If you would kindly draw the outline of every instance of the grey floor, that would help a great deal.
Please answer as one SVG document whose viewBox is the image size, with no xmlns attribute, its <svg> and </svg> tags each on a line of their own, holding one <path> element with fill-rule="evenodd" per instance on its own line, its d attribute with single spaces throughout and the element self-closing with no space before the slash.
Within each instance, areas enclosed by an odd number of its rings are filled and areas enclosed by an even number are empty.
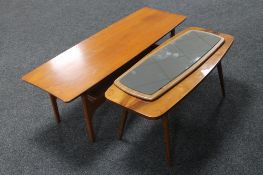
<svg viewBox="0 0 263 175">
<path fill-rule="evenodd" d="M 248 175 L 263 174 L 263 63 L 263 0 L 224 0 L 218 1 L 212 0 L 165 1 L 149 0 L 143 1 L 133 0 L 104 1 L 40 0 L 36 1 L 20 0 L 0 0 L 0 150 L 0 174 L 150 174 L 175 174 L 179 175 L 208 174 L 241 174 Z M 177 31 L 189 26 L 199 26 L 235 35 L 235 43 L 223 60 L 223 65 L 227 95 L 224 100 L 221 95 L 217 72 L 215 71 L 191 94 L 171 111 L 169 116 L 172 141 L 173 166 L 168 168 L 165 162 L 162 129 L 161 121 L 148 121 L 131 113 L 129 117 L 123 141 L 118 141 L 116 137 L 116 131 L 120 109 L 107 101 L 96 113 L 94 120 L 97 142 L 93 144 L 89 143 L 86 136 L 81 104 L 79 99 L 69 104 L 59 103 L 63 123 L 57 126 L 54 120 L 48 96 L 44 92 L 21 81 L 20 77 L 25 73 L 115 21 L 143 6 L 148 6 L 183 14 L 188 16 L 187 21 L 180 26 Z"/>
</svg>

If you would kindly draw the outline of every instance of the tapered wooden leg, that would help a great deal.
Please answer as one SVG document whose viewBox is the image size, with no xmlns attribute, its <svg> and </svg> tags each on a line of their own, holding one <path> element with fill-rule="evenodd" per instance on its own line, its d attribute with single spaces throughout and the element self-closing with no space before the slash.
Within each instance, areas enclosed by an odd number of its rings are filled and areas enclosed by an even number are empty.
<svg viewBox="0 0 263 175">
<path fill-rule="evenodd" d="M 172 29 L 170 33 L 170 37 L 176 36 L 175 35 L 175 29 Z"/>
<path fill-rule="evenodd" d="M 57 123 L 60 123 L 61 119 L 60 121 L 60 116 L 57 104 L 57 98 L 51 94 L 49 94 L 51 101 L 54 114 L 55 118 Z"/>
<path fill-rule="evenodd" d="M 164 117 L 162 122 L 163 122 L 164 139 L 164 141 L 166 148 L 166 157 L 167 163 L 170 167 L 171 163 L 170 146 L 170 138 L 169 125 L 169 121 L 167 117 Z"/>
<path fill-rule="evenodd" d="M 125 126 L 127 118 L 128 110 L 127 109 L 123 109 L 123 111 L 121 115 L 120 121 L 120 125 L 118 129 L 118 139 L 121 140 L 123 135 L 123 133 Z"/>
<path fill-rule="evenodd" d="M 84 118 L 86 126 L 86 130 L 87 134 L 88 135 L 91 142 L 93 143 L 95 140 L 95 136 L 92 123 L 92 117 L 91 108 L 90 110 L 91 106 L 90 107 L 89 102 L 87 97 L 84 93 L 83 95 L 82 93 L 81 98 L 83 106 L 84 114 Z"/>
<path fill-rule="evenodd" d="M 225 98 L 225 94 L 224 81 L 223 74 L 221 62 L 219 62 L 217 66 L 217 68 L 219 76 L 221 87 L 222 93 Z"/>
</svg>

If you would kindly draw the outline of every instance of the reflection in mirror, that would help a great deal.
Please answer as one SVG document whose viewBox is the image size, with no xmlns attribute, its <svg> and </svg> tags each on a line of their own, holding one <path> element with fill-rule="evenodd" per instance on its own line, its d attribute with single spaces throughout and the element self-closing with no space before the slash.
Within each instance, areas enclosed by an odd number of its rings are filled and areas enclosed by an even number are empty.
<svg viewBox="0 0 263 175">
<path fill-rule="evenodd" d="M 184 34 L 180 37 L 173 40 L 167 45 L 162 48 L 155 53 L 150 56 L 141 63 L 136 65 L 124 76 L 119 79 L 119 83 L 133 90 L 147 95 L 151 95 L 157 92 L 167 84 L 175 79 L 180 75 L 190 68 L 212 49 L 215 49 L 215 46 L 219 47 L 218 43 L 223 42 L 221 37 L 207 32 L 197 31 L 193 30 Z"/>
</svg>

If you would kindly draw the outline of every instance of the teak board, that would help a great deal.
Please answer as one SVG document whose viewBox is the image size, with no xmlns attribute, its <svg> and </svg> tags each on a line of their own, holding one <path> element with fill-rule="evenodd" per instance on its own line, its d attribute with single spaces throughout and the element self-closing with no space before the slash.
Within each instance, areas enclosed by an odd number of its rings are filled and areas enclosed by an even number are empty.
<svg viewBox="0 0 263 175">
<path fill-rule="evenodd" d="M 108 100 L 123 107 L 133 111 L 149 119 L 158 119 L 161 117 L 195 88 L 216 66 L 218 64 L 229 49 L 232 44 L 234 37 L 230 35 L 221 33 L 213 32 L 213 31 L 197 27 L 192 27 L 186 29 L 179 33 L 174 37 L 179 36 L 190 30 L 196 30 L 205 31 L 209 32 L 214 33 L 224 38 L 224 44 L 212 55 L 199 67 L 188 76 L 160 97 L 153 101 L 147 101 L 133 96 L 126 93 L 113 84 L 106 92 L 105 95 Z"/>
<path fill-rule="evenodd" d="M 69 49 L 23 76 L 21 79 L 44 90 L 65 102 L 69 102 L 77 97 L 101 81 L 122 66 L 131 60 L 137 55 L 149 47 L 182 22 L 185 20 L 185 16 L 175 14 L 163 11 L 145 7 L 113 24 L 92 36 Z"/>
</svg>

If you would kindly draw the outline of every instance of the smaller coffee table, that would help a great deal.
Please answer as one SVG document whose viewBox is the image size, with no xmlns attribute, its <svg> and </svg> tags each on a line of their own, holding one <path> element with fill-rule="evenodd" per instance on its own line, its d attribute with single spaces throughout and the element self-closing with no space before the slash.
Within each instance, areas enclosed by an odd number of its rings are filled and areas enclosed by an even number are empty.
<svg viewBox="0 0 263 175">
<path fill-rule="evenodd" d="M 207 32 L 214 34 L 224 39 L 224 43 L 215 51 L 200 65 L 193 70 L 185 78 L 180 80 L 176 85 L 172 87 L 163 94 L 158 98 L 152 101 L 147 100 L 137 96 L 131 95 L 130 93 L 119 88 L 114 84 L 106 91 L 105 95 L 108 100 L 123 107 L 123 112 L 121 116 L 119 131 L 119 139 L 121 139 L 123 134 L 124 129 L 128 111 L 130 110 L 135 112 L 141 116 L 147 119 L 153 120 L 162 119 L 163 123 L 164 135 L 164 142 L 166 146 L 166 159 L 168 164 L 171 165 L 170 146 L 170 136 L 168 127 L 169 123 L 167 115 L 168 111 L 180 101 L 194 89 L 198 84 L 202 82 L 207 75 L 217 66 L 223 97 L 225 94 L 223 76 L 222 70 L 221 61 L 223 57 L 229 49 L 234 39 L 233 36 L 226 34 L 214 32 L 213 31 L 197 27 L 192 27 L 184 30 L 176 35 L 165 42 L 160 46 L 148 55 L 153 55 L 176 38 L 182 36 L 188 32 L 194 30 L 194 31 Z"/>
</svg>

